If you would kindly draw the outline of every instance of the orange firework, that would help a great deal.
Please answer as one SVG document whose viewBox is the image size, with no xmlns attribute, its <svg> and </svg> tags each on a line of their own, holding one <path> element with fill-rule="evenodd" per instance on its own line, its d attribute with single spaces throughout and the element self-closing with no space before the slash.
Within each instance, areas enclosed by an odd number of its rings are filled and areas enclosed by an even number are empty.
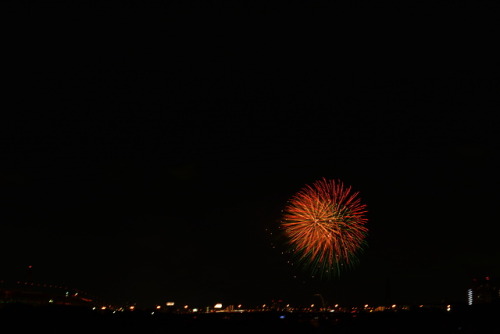
<svg viewBox="0 0 500 334">
<path fill-rule="evenodd" d="M 311 184 L 307 185 L 292 197 L 285 209 L 281 224 L 293 252 L 303 265 L 311 269 L 313 275 L 318 273 L 322 276 L 340 273 L 341 267 L 353 265 L 356 260 L 356 255 L 364 246 L 368 230 L 365 225 L 368 221 L 365 217 L 366 205 L 362 204 L 357 192 L 351 192 L 351 187 L 346 187 L 340 180 L 328 180 L 324 178 Z"/>
</svg>

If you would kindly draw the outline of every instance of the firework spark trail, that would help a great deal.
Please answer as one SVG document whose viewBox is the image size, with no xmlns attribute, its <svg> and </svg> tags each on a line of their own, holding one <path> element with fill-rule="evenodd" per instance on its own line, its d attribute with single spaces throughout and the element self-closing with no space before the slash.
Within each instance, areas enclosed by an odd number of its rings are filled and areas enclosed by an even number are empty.
<svg viewBox="0 0 500 334">
<path fill-rule="evenodd" d="M 344 265 L 350 266 L 356 261 L 356 253 L 362 249 L 368 230 L 365 225 L 368 221 L 365 217 L 366 207 L 360 200 L 357 192 L 351 192 L 351 187 L 345 187 L 341 181 L 323 179 L 306 186 L 294 195 L 285 209 L 283 220 L 281 224 L 292 248 L 302 264 L 307 267 L 311 267 L 313 273 L 339 273 L 340 267 Z"/>
</svg>

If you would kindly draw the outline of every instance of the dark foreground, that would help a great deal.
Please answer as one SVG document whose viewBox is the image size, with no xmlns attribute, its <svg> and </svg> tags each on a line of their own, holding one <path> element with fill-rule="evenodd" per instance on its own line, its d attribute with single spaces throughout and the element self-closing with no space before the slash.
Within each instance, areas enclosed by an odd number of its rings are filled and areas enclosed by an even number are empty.
<svg viewBox="0 0 500 334">
<path fill-rule="evenodd" d="M 112 313 L 74 307 L 13 305 L 3 305 L 0 309 L 1 332 L 23 333 L 47 331 L 49 333 L 216 333 L 289 333 L 422 333 L 500 333 L 500 309 L 496 307 L 470 307 L 450 312 L 436 311 L 413 311 L 348 314 L 318 313 L 283 313 L 277 312 L 232 314 L 226 313 L 196 314 L 169 314 L 145 311 L 123 312 Z"/>
</svg>

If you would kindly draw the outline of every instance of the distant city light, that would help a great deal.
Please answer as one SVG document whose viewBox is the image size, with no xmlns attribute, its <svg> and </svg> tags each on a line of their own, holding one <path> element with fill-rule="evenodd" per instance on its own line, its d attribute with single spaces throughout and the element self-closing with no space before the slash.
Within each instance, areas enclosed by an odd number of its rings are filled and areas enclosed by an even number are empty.
<svg viewBox="0 0 500 334">
<path fill-rule="evenodd" d="M 173 302 L 167 302 L 166 305 L 169 306 L 173 306 L 176 304 Z"/>
<path fill-rule="evenodd" d="M 230 305 L 225 305 L 222 303 L 216 303 L 211 306 L 200 308 L 199 307 L 193 308 L 187 305 L 178 306 L 178 309 L 172 309 L 179 313 L 222 312 L 236 312 L 241 313 L 245 311 L 256 312 L 265 312 L 271 309 L 282 313 L 276 315 L 280 319 L 289 318 L 284 312 L 300 312 L 315 313 L 318 307 L 325 312 L 336 313 L 348 312 L 346 313 L 377 312 L 387 310 L 399 311 L 400 310 L 411 310 L 410 306 L 403 304 L 394 304 L 387 306 L 379 306 L 371 304 L 362 304 L 358 306 L 346 307 L 339 307 L 339 303 L 331 306 L 323 306 L 319 304 L 308 304 L 292 309 L 290 304 L 283 304 L 287 307 L 276 307 L 276 305 L 261 304 L 254 307 L 245 306 L 244 310 L 242 304 Z M 129 305 L 124 307 L 119 307 L 111 305 L 95 306 L 90 309 L 95 310 L 107 310 L 114 313 L 122 312 L 128 309 L 133 310 L 137 308 L 137 305 Z M 154 305 L 153 308 L 149 313 L 153 315 L 166 307 L 161 305 Z M 447 312 L 452 312 L 452 304 L 444 304 L 441 309 Z M 429 307 L 429 305 L 421 304 L 417 304 L 416 307 Z M 50 303 L 56 303 L 56 300 L 51 299 Z"/>
</svg>

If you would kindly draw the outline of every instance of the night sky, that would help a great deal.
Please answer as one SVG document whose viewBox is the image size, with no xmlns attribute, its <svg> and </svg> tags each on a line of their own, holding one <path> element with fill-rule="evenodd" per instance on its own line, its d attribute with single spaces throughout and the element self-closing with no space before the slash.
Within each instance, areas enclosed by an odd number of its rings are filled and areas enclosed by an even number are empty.
<svg viewBox="0 0 500 334">
<path fill-rule="evenodd" d="M 4 42 L 5 66 L 1 130 L 0 205 L 1 254 L 0 279 L 26 280 L 26 267 L 32 264 L 34 281 L 69 285 L 114 303 L 131 302 L 147 305 L 172 301 L 193 305 L 211 305 L 216 302 L 252 305 L 280 299 L 294 303 L 312 300 L 318 292 L 330 303 L 358 304 L 465 302 L 467 287 L 473 277 L 500 276 L 499 219 L 498 107 L 500 103 L 498 55 L 494 53 L 498 9 L 493 2 L 477 2 L 473 7 L 458 2 L 426 8 L 390 4 L 343 6 L 317 2 L 293 1 L 286 3 L 191 1 L 132 5 L 121 1 L 95 3 L 54 1 L 32 4 Z M 301 187 L 323 177 L 340 179 L 354 188 L 368 208 L 368 246 L 360 256 L 358 266 L 330 281 L 318 281 L 288 265 L 275 233 L 286 201 Z"/>
</svg>

